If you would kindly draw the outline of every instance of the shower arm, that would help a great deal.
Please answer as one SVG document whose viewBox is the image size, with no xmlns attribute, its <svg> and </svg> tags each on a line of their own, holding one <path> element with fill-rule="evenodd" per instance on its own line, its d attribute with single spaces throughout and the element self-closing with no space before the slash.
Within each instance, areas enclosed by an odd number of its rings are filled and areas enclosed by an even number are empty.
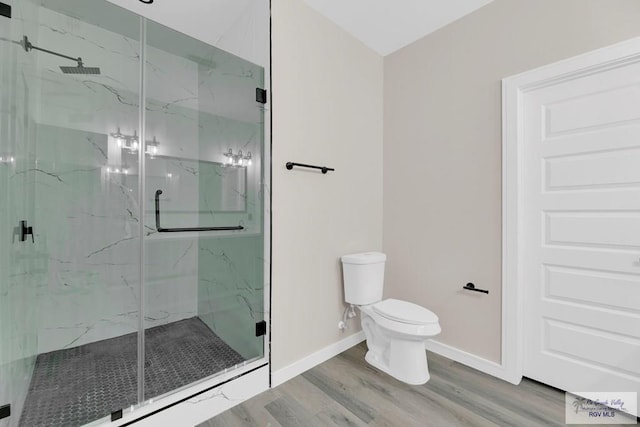
<svg viewBox="0 0 640 427">
<path fill-rule="evenodd" d="M 25 51 L 29 52 L 31 50 L 36 50 L 63 58 L 69 60 L 76 61 L 79 67 L 83 68 L 83 62 L 81 57 L 76 58 L 56 52 L 35 46 L 29 40 L 27 36 L 24 36 L 22 42 L 19 42 L 25 50 Z"/>
</svg>

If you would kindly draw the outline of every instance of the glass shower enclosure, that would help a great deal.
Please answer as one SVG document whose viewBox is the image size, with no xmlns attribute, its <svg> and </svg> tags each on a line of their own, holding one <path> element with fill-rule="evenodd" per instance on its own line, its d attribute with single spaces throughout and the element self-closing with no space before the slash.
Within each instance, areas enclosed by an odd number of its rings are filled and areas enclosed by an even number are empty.
<svg viewBox="0 0 640 427">
<path fill-rule="evenodd" d="M 0 309 L 0 426 L 78 426 L 103 422 L 204 381 L 265 359 L 265 283 L 268 276 L 265 249 L 265 72 L 261 66 L 147 20 L 105 1 L 51 0 L 16 0 L 12 2 L 11 17 L 0 16 Z"/>
</svg>

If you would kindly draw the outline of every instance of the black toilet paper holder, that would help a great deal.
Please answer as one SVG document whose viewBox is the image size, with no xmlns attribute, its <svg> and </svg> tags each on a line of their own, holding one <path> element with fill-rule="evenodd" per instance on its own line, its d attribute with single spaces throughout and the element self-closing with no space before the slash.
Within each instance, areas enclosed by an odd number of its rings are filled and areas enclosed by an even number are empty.
<svg viewBox="0 0 640 427">
<path fill-rule="evenodd" d="M 484 289 L 476 288 L 474 284 L 472 283 L 467 283 L 464 287 L 463 285 L 463 289 L 472 291 L 477 292 L 486 293 L 484 294 L 489 294 L 489 291 Z"/>
</svg>

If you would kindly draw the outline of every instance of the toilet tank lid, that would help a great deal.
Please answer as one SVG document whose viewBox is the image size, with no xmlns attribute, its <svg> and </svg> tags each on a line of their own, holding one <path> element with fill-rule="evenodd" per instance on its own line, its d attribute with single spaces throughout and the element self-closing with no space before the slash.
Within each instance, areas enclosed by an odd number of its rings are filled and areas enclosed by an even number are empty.
<svg viewBox="0 0 640 427">
<path fill-rule="evenodd" d="M 345 255 L 341 257 L 342 263 L 347 264 L 372 264 L 384 262 L 386 261 L 386 256 L 384 253 L 376 252 L 368 252 L 364 253 L 360 253 Z"/>
<path fill-rule="evenodd" d="M 416 324 L 424 324 L 437 323 L 439 320 L 436 314 L 425 308 L 416 304 L 400 300 L 392 299 L 387 299 L 373 305 L 373 310 L 384 317 L 403 323 Z"/>
</svg>

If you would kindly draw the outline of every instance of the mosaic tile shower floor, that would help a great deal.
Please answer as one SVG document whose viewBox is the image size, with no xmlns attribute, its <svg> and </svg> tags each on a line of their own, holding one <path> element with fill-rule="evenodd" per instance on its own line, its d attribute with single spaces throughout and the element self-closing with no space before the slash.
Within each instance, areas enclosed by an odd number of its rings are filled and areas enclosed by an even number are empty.
<svg viewBox="0 0 640 427">
<path fill-rule="evenodd" d="M 19 427 L 71 427 L 83 425 L 109 415 L 115 410 L 126 408 L 137 401 L 137 334 L 133 333 L 118 337 L 71 348 L 38 355 Z M 244 361 L 242 357 L 218 337 L 197 317 L 145 330 L 145 399 L 155 397 L 199 380 Z"/>
</svg>

